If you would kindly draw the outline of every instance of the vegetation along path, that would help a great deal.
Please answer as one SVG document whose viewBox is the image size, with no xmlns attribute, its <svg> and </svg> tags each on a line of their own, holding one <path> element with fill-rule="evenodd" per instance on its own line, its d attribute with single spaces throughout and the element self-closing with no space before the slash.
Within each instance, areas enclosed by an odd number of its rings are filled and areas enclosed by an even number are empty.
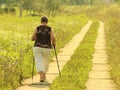
<svg viewBox="0 0 120 90">
<path fill-rule="evenodd" d="M 76 34 L 73 38 L 69 43 L 65 45 L 65 47 L 61 49 L 59 54 L 58 55 L 59 62 L 60 66 L 61 71 L 64 65 L 65 65 L 68 60 L 70 60 L 71 56 L 75 53 L 74 52 L 81 42 L 87 32 L 89 28 L 92 23 L 90 20 L 82 29 L 80 32 L 81 33 Z M 49 85 L 28 85 L 32 83 L 32 80 L 30 79 L 28 79 L 23 82 L 24 86 L 22 86 L 16 89 L 17 90 L 49 90 Z M 50 63 L 49 70 L 47 75 L 47 79 L 49 83 L 52 83 L 55 78 L 59 75 L 58 72 L 56 61 L 54 56 L 53 58 L 53 62 Z M 39 75 L 35 75 L 34 78 L 33 82 L 36 83 L 34 82 L 39 82 Z"/>
<path fill-rule="evenodd" d="M 110 71 L 110 67 L 107 63 L 107 57 L 106 50 L 105 39 L 104 24 L 105 23 L 100 22 L 100 26 L 98 31 L 98 35 L 95 46 L 95 53 L 94 53 L 92 61 L 93 61 L 93 65 L 92 70 L 89 75 L 89 78 L 86 84 L 86 90 L 116 90 L 114 83 L 111 79 L 109 69 Z"/>
</svg>

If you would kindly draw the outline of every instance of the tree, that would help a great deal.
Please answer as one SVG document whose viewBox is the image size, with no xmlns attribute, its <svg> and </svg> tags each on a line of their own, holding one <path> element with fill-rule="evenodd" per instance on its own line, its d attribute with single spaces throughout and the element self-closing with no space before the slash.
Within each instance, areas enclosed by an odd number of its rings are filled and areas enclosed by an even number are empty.
<svg viewBox="0 0 120 90">
<path fill-rule="evenodd" d="M 55 15 L 57 10 L 58 10 L 60 4 L 59 0 L 46 0 L 45 7 L 46 5 L 46 10 L 48 10 L 48 12 L 49 12 L 53 15 Z"/>
<path fill-rule="evenodd" d="M 114 0 L 103 0 L 105 4 L 109 4 L 114 3 Z M 118 1 L 119 1 L 120 0 L 118 0 Z"/>
<path fill-rule="evenodd" d="M 22 17 L 23 8 L 23 4 L 24 2 L 25 1 L 21 0 L 18 2 L 20 3 L 19 6 L 19 16 Z"/>
</svg>

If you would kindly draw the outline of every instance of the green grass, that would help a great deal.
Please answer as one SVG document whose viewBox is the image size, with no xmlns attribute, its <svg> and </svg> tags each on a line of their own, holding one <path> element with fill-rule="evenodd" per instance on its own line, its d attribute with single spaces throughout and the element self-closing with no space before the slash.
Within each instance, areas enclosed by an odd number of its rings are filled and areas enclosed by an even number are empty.
<svg viewBox="0 0 120 90">
<path fill-rule="evenodd" d="M 111 66 L 111 71 L 110 71 L 112 79 L 113 79 L 117 86 L 117 89 L 120 90 L 120 47 L 119 49 L 120 45 L 120 37 L 119 39 L 120 33 L 120 20 L 119 22 L 120 16 L 120 5 L 118 4 L 112 4 L 114 5 L 101 6 L 103 5 L 97 6 L 87 6 L 79 8 L 81 6 L 73 6 L 71 10 L 67 9 L 71 7 L 69 7 L 66 9 L 65 10 L 68 14 L 73 10 L 74 12 L 74 8 L 75 9 L 79 11 L 78 13 L 83 13 L 87 15 L 89 19 L 96 20 L 100 20 L 104 22 L 105 24 L 105 30 L 107 45 L 106 44 L 107 48 L 108 62 Z"/>
<path fill-rule="evenodd" d="M 120 57 L 120 53 L 119 44 L 120 46 L 119 40 L 120 32 L 119 28 L 120 24 L 119 18 L 120 20 L 120 6 L 115 4 L 116 5 L 102 6 L 66 6 L 62 8 L 61 9 L 60 13 L 56 14 L 60 16 L 53 17 L 49 17 L 50 21 L 49 24 L 53 29 L 55 33 L 57 40 L 57 51 L 67 43 L 76 33 L 80 31 L 81 27 L 87 23 L 88 19 L 88 18 L 94 20 L 101 20 L 105 22 L 105 26 L 107 45 L 107 51 L 109 63 L 111 66 L 111 74 L 112 78 L 117 85 L 118 86 L 118 90 L 120 90 Z M 15 16 L 3 14 L 5 15 L 1 16 L 0 17 L 0 43 L 0 74 L 1 78 L 0 79 L 0 88 L 6 90 L 11 90 L 12 88 L 16 88 L 19 84 L 20 67 L 21 59 L 24 63 L 22 67 L 23 73 L 23 78 L 26 78 L 31 76 L 32 64 L 32 58 L 33 58 L 32 54 L 32 50 L 33 42 L 31 42 L 31 35 L 33 32 L 35 28 L 39 23 L 40 18 L 38 17 L 27 17 L 19 18 Z M 90 54 L 89 53 L 84 51 L 91 50 L 92 49 L 84 49 L 84 46 L 86 46 L 86 48 L 88 48 L 86 45 L 82 45 L 83 49 L 82 52 L 85 52 L 84 53 L 80 53 L 79 56 L 76 53 L 81 51 L 76 51 L 74 57 L 78 57 L 79 58 L 80 62 L 79 69 L 73 68 L 77 71 L 82 75 L 77 75 L 79 78 L 77 84 L 73 84 L 74 86 L 84 88 L 84 82 L 88 79 L 86 78 L 84 79 L 84 75 L 86 75 L 85 77 L 87 77 L 88 72 L 86 70 L 90 69 L 91 63 L 90 65 L 91 61 L 87 60 L 89 61 L 84 60 L 84 56 L 86 60 L 87 58 L 85 55 L 81 56 L 80 55 L 85 53 Z M 74 81 L 73 79 L 71 80 L 68 78 L 75 78 L 75 82 L 77 80 L 76 79 L 75 75 L 71 76 L 72 71 L 68 72 L 68 75 L 66 72 L 70 70 L 65 68 L 69 67 L 71 71 L 71 69 L 69 65 L 68 65 L 62 70 L 67 71 L 62 73 L 64 77 L 62 81 L 64 81 L 64 79 L 68 80 L 69 83 L 64 82 L 65 86 L 60 83 L 61 82 L 59 78 L 54 82 L 51 88 L 54 90 L 61 90 L 61 87 L 64 86 L 63 88 L 68 85 Z M 73 56 L 71 60 L 71 61 L 75 63 L 73 59 Z M 86 64 L 87 66 L 89 63 L 89 65 L 87 68 Z M 9 74 L 9 77 L 5 77 L 8 76 Z M 76 58 L 75 61 L 77 60 Z M 68 64 L 70 63 L 69 61 Z M 78 64 L 74 65 L 75 66 Z M 85 73 L 87 74 L 82 74 Z M 8 83 L 10 84 L 5 84 Z"/>
<path fill-rule="evenodd" d="M 4 89 L 5 90 L 11 90 L 19 86 L 19 82 L 23 79 L 30 77 L 31 77 L 32 67 L 33 54 L 32 51 L 33 42 L 31 40 L 31 36 L 36 26 L 38 26 L 40 23 L 40 17 L 26 17 L 20 18 L 9 15 L 4 15 L 6 16 L 0 16 L 0 22 L 3 22 L 1 23 L 0 24 L 0 42 L 1 40 L 0 47 L 0 76 L 1 74 L 0 83 L 0 87 Z M 49 17 L 49 24 L 52 28 L 55 33 L 57 41 L 57 45 L 56 46 L 58 52 L 61 47 L 62 47 L 68 42 L 69 42 L 74 35 L 79 32 L 80 32 L 80 29 L 86 24 L 88 20 L 86 16 L 84 15 L 79 15 L 75 16 L 73 15 L 71 16 L 63 16 Z M 22 71 L 22 77 L 21 74 L 21 69 Z M 9 77 L 6 76 L 10 75 L 9 76 Z"/>
<path fill-rule="evenodd" d="M 61 73 L 62 73 L 62 77 L 61 78 L 59 77 L 54 81 L 50 88 L 50 90 L 84 90 L 85 88 L 85 84 L 88 78 L 89 71 L 91 70 L 92 65 L 92 61 L 91 61 L 93 53 L 94 53 L 94 46 L 95 42 L 98 32 L 97 32 L 99 24 L 98 22 L 94 22 L 91 26 L 89 30 L 84 38 L 82 42 L 75 52 L 73 56 L 72 56 L 70 61 L 68 61 L 68 62 L 63 69 Z"/>
<path fill-rule="evenodd" d="M 120 20 L 119 22 L 120 17 L 117 15 L 120 15 L 120 13 L 118 12 L 113 13 L 116 14 L 115 18 L 111 17 L 108 18 L 110 18 L 109 21 L 106 22 L 106 28 L 105 26 L 106 33 L 107 47 L 107 51 L 109 63 L 110 64 L 112 68 L 111 69 L 111 74 L 112 78 L 117 85 L 117 89 L 120 90 L 120 37 L 119 39 L 120 33 Z"/>
<path fill-rule="evenodd" d="M 107 44 L 106 42 L 107 46 L 106 44 L 107 48 L 108 62 L 109 63 L 111 67 L 110 74 L 116 85 L 118 90 L 120 90 L 120 37 L 119 39 L 120 33 L 120 20 L 119 22 L 120 16 L 120 6 L 115 4 L 107 6 L 104 6 L 100 8 L 97 7 L 96 10 L 97 8 L 98 12 L 90 12 L 93 14 L 89 14 L 90 17 L 95 18 L 99 20 L 102 20 L 105 24 L 105 32 L 106 38 Z M 102 9 L 102 13 L 101 11 Z"/>
<path fill-rule="evenodd" d="M 112 78 L 117 86 L 117 89 L 120 90 L 120 47 L 119 49 L 120 45 L 120 37 L 119 39 L 120 33 L 120 20 L 119 22 L 120 16 L 120 6 L 116 4 L 112 4 L 114 5 L 104 6 L 100 8 L 96 7 L 98 8 L 93 8 L 98 10 L 98 12 L 90 12 L 93 14 L 89 14 L 87 15 L 91 17 L 89 18 L 93 17 L 91 18 L 96 18 L 96 19 L 104 21 L 105 25 L 105 30 L 107 45 L 106 44 L 107 48 L 108 62 L 111 66 L 111 70 L 110 73 Z M 102 13 L 101 11 L 102 9 Z"/>
</svg>

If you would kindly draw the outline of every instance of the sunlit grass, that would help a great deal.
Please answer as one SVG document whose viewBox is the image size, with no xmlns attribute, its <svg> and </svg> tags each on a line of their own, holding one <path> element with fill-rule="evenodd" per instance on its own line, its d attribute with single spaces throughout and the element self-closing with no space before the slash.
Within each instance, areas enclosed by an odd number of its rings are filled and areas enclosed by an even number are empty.
<svg viewBox="0 0 120 90">
<path fill-rule="evenodd" d="M 53 27 L 52 28 L 55 33 L 57 39 L 57 43 L 56 48 L 57 46 L 57 51 L 67 43 L 76 33 L 80 31 L 81 27 L 86 23 L 87 23 L 88 18 L 94 20 L 101 20 L 105 22 L 106 38 L 107 42 L 107 46 L 108 58 L 109 62 L 112 67 L 111 71 L 111 75 L 118 87 L 118 90 L 120 89 L 120 61 L 119 63 L 120 55 L 119 48 L 120 42 L 119 35 L 120 37 L 119 29 L 120 24 L 119 19 L 120 13 L 120 9 L 119 5 L 114 4 L 116 5 L 100 6 L 72 6 L 68 7 L 68 6 L 63 7 L 64 9 L 65 10 L 61 9 L 60 13 L 57 13 L 58 16 L 53 17 L 49 16 L 49 25 Z M 0 86 L 2 89 L 9 90 L 18 86 L 19 82 L 20 68 L 18 68 L 22 66 L 19 66 L 20 61 L 21 60 L 23 60 L 24 64 L 23 65 L 23 78 L 26 78 L 31 76 L 32 65 L 32 61 L 33 57 L 32 54 L 32 50 L 33 42 L 31 42 L 31 35 L 33 32 L 36 26 L 40 24 L 40 17 L 36 17 L 26 16 L 25 15 L 26 12 L 23 12 L 24 16 L 25 17 L 19 18 L 18 15 L 18 9 L 16 14 L 17 16 L 4 14 L 4 16 L 0 16 L 0 65 L 0 74 L 2 78 L 0 78 Z M 78 87 L 77 86 L 75 90 L 79 90 L 79 87 L 85 88 L 84 85 L 86 78 L 83 81 L 83 75 L 86 75 L 87 78 L 87 74 L 83 74 L 81 73 L 86 73 L 88 72 L 84 72 L 84 68 L 81 69 L 79 69 L 79 73 L 82 74 L 77 76 L 81 77 L 77 80 L 77 83 Z M 73 81 L 76 81 L 76 77 L 75 77 L 76 75 L 71 76 L 71 72 L 67 74 L 66 74 L 67 69 L 63 69 L 66 72 L 61 75 L 66 76 L 65 78 L 61 77 L 64 79 L 68 79 L 68 81 L 71 82 L 69 85 L 72 85 Z M 59 77 L 58 79 L 54 85 L 54 87 L 52 86 L 53 90 L 55 90 L 58 86 L 59 90 L 60 90 L 62 84 L 59 84 Z M 10 79 L 9 77 L 5 78 L 8 79 L 8 80 L 4 81 L 4 78 L 6 75 L 10 75 Z M 83 62 L 81 59 L 81 63 L 84 63 L 81 67 L 86 65 L 85 62 L 87 61 Z M 79 51 L 76 51 L 74 56 L 72 57 L 77 57 L 77 52 Z M 15 70 L 13 67 L 12 66 L 16 65 L 17 67 Z M 15 64 L 14 61 L 15 61 L 19 62 L 19 63 Z M 63 88 L 67 87 L 66 83 L 64 87 Z M 75 62 L 71 60 L 72 62 L 70 63 L 75 63 Z M 69 65 L 65 68 L 69 67 L 70 69 Z M 68 78 L 72 78 L 72 81 L 70 79 Z M 19 72 L 14 72 L 14 71 L 18 71 Z M 87 49 L 90 50 L 91 52 L 91 49 Z M 76 85 L 77 84 L 73 84 L 74 85 Z M 89 61 L 87 64 L 88 65 Z M 9 72 L 6 71 L 11 71 Z M 11 83 L 8 82 L 13 82 Z"/>
<path fill-rule="evenodd" d="M 31 41 L 31 37 L 34 30 L 35 30 L 36 26 L 40 25 L 40 17 L 31 17 L 31 16 L 19 18 L 20 17 L 16 17 L 9 15 L 3 15 L 5 16 L 0 16 L 0 22 L 3 22 L 1 23 L 0 24 L 0 42 L 1 40 L 0 47 L 0 76 L 1 74 L 0 82 L 1 89 L 2 88 L 6 90 L 10 90 L 15 88 L 19 85 L 20 81 L 26 78 L 31 77 L 32 67 L 33 54 L 32 52 L 33 42 Z M 58 52 L 61 47 L 62 47 L 68 42 L 69 42 L 72 37 L 77 33 L 81 31 L 79 30 L 86 24 L 88 20 L 86 16 L 84 15 L 80 15 L 74 16 L 74 15 L 72 16 L 63 16 L 49 17 L 49 24 L 52 28 L 55 34 L 57 41 L 56 47 Z M 9 75 L 9 77 L 6 77 L 6 75 Z"/>
<path fill-rule="evenodd" d="M 120 32 L 120 20 L 119 22 L 120 16 L 119 18 L 120 14 L 120 9 L 119 4 L 112 4 L 114 5 L 102 6 L 94 6 L 94 9 L 93 7 L 89 7 L 89 9 L 84 9 L 81 11 L 89 17 L 89 18 L 95 20 L 93 19 L 102 20 L 105 24 L 105 30 L 107 45 L 105 46 L 107 46 L 108 62 L 111 66 L 111 76 L 115 83 L 116 83 L 117 87 L 118 90 L 120 90 L 120 47 L 119 49 L 120 45 L 120 38 L 119 40 Z M 94 11 L 97 10 L 97 12 Z M 88 13 L 89 12 L 91 13 Z"/>
<path fill-rule="evenodd" d="M 51 86 L 50 90 L 84 90 L 85 88 L 85 84 L 88 78 L 88 74 L 91 69 L 92 63 L 91 58 L 92 60 L 92 56 L 94 52 L 94 46 L 95 42 L 98 32 L 97 32 L 99 24 L 98 22 L 94 22 L 91 26 L 89 30 L 84 38 L 82 42 L 75 52 L 73 56 L 71 57 L 70 61 L 66 64 L 61 73 L 62 73 L 62 77 L 59 77 L 55 80 Z"/>
<path fill-rule="evenodd" d="M 120 38 L 119 40 L 120 32 L 120 28 L 119 30 L 120 26 L 119 25 L 120 23 L 119 18 L 120 20 L 119 16 L 116 16 L 116 18 L 108 17 L 111 18 L 108 20 L 110 21 L 106 23 L 106 29 L 105 27 L 106 31 L 106 34 L 107 38 L 106 36 L 107 44 L 107 48 L 108 56 L 109 64 L 110 64 L 112 68 L 111 69 L 111 74 L 112 78 L 117 85 L 118 86 L 118 90 L 120 90 L 120 47 L 119 49 L 120 45 Z M 118 14 L 116 15 L 120 14 L 120 13 L 115 12 L 114 14 Z"/>
</svg>

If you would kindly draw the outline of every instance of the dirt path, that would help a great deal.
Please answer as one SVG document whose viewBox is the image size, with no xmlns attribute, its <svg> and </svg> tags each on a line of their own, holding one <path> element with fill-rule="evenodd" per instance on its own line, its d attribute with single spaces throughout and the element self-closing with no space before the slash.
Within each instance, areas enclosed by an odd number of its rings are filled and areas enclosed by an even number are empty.
<svg viewBox="0 0 120 90">
<path fill-rule="evenodd" d="M 116 90 L 115 85 L 111 79 L 109 69 L 110 71 L 110 67 L 107 62 L 106 46 L 105 43 L 106 43 L 105 40 L 104 23 L 100 22 L 100 26 L 98 31 L 98 35 L 95 46 L 95 53 L 94 53 L 92 61 L 93 61 L 93 65 L 92 70 L 89 75 L 89 79 L 86 84 L 86 90 Z"/>
<path fill-rule="evenodd" d="M 65 45 L 65 47 L 61 49 L 59 54 L 58 55 L 59 62 L 61 70 L 62 70 L 63 66 L 65 65 L 68 60 L 70 60 L 71 56 L 75 53 L 74 52 L 81 42 L 87 32 L 89 28 L 92 23 L 90 20 L 82 29 L 80 33 L 76 34 L 73 38 L 69 43 Z M 30 79 L 28 79 L 23 82 L 24 86 L 22 86 L 16 89 L 17 90 L 49 90 L 49 85 L 27 85 L 32 83 L 32 80 Z M 49 83 L 52 83 L 55 78 L 59 75 L 58 72 L 56 61 L 54 56 L 53 59 L 54 62 L 51 62 L 49 68 L 48 74 L 47 75 L 47 79 Z M 37 82 L 39 82 L 39 75 L 35 75 L 34 78 L 34 83 Z"/>
</svg>

